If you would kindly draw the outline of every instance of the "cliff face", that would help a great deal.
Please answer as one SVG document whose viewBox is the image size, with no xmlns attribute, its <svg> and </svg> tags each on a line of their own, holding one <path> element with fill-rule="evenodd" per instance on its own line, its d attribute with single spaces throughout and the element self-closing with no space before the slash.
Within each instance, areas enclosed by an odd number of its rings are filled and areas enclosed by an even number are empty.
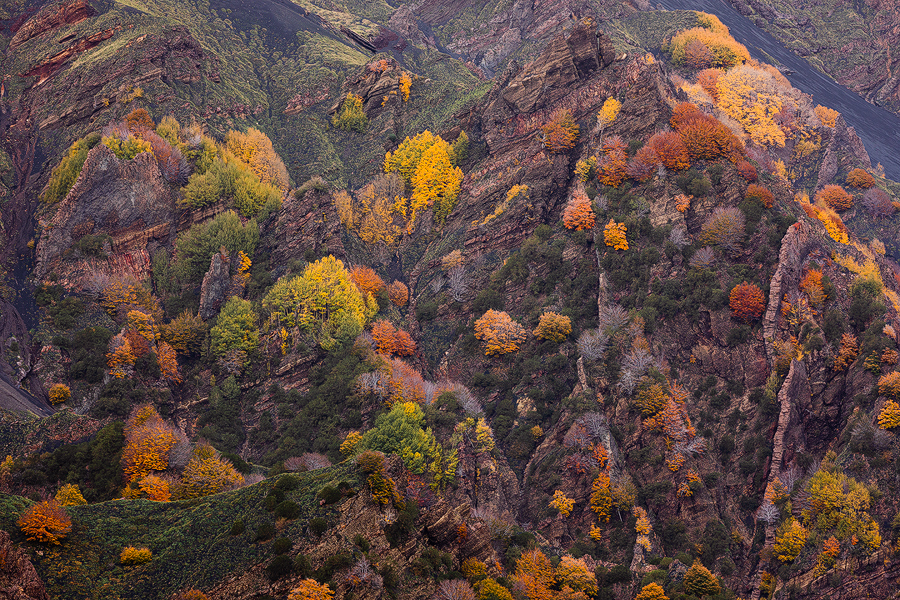
<svg viewBox="0 0 900 600">
<path fill-rule="evenodd" d="M 33 565 L 27 556 L 12 543 L 10 536 L 6 531 L 0 531 L 0 582 L 0 600 L 51 600 Z"/>
<path fill-rule="evenodd" d="M 102 143 L 89 152 L 79 177 L 67 196 L 60 203 L 53 218 L 46 223 L 36 251 L 37 261 L 35 272 L 41 279 L 51 272 L 57 273 L 66 285 L 75 289 L 84 287 L 88 275 L 98 272 L 109 274 L 130 274 L 142 279 L 148 275 L 153 244 L 168 240 L 173 231 L 174 194 L 161 175 L 155 159 L 150 153 L 141 153 L 132 160 L 121 161 Z M 105 257 L 88 256 L 73 250 L 73 245 L 87 235 L 105 235 L 110 237 L 103 250 Z"/>
</svg>

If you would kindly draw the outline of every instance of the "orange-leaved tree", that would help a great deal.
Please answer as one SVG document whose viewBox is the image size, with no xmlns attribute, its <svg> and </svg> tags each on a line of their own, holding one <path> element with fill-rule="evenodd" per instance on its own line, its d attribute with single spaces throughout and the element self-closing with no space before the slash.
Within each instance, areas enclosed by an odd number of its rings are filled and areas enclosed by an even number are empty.
<svg viewBox="0 0 900 600">
<path fill-rule="evenodd" d="M 649 163 L 656 157 L 655 165 L 662 163 L 666 168 L 674 170 L 682 170 L 690 167 L 690 156 L 681 136 L 677 132 L 667 131 L 654 134 L 648 141 L 646 146 L 648 154 L 645 154 L 643 160 Z M 637 156 L 641 156 L 640 150 Z"/>
<path fill-rule="evenodd" d="M 397 306 L 405 306 L 409 299 L 409 291 L 407 286 L 401 282 L 396 280 L 388 286 L 388 296 L 392 303 Z"/>
<path fill-rule="evenodd" d="M 867 189 L 873 187 L 875 183 L 874 177 L 866 171 L 860 168 L 855 168 L 849 172 L 846 181 L 847 185 L 862 189 Z"/>
<path fill-rule="evenodd" d="M 745 200 L 759 201 L 765 208 L 772 208 L 774 205 L 774 196 L 771 191 L 764 187 L 753 183 L 748 186 L 745 196 Z M 753 168 L 751 164 L 749 168 Z"/>
<path fill-rule="evenodd" d="M 669 597 L 665 593 L 664 589 L 659 584 L 652 582 L 644 586 L 634 600 L 669 600 Z"/>
<path fill-rule="evenodd" d="M 814 109 L 816 115 L 826 127 L 834 128 L 836 124 L 836 119 L 841 114 L 837 111 L 821 105 L 817 105 Z"/>
<path fill-rule="evenodd" d="M 592 229 L 595 223 L 595 215 L 590 201 L 586 194 L 578 189 L 566 205 L 563 215 L 563 223 L 566 228 L 574 230 Z"/>
<path fill-rule="evenodd" d="M 600 183 L 613 187 L 617 187 L 626 179 L 627 155 L 621 148 L 612 148 L 604 154 L 598 163 L 596 168 Z"/>
<path fill-rule="evenodd" d="M 649 144 L 644 144 L 635 154 L 626 167 L 626 172 L 628 176 L 640 182 L 645 182 L 651 178 L 661 162 L 660 158 L 654 150 Z M 686 150 L 684 155 L 686 156 Z"/>
<path fill-rule="evenodd" d="M 489 309 L 482 317 L 475 322 L 475 337 L 484 343 L 485 354 L 489 356 L 497 356 L 517 351 L 521 343 L 525 341 L 526 335 L 524 327 L 512 320 L 508 313 Z"/>
<path fill-rule="evenodd" d="M 823 202 L 829 207 L 837 211 L 842 211 L 852 208 L 853 204 L 853 197 L 848 193 L 839 185 L 830 184 L 825 186 L 814 195 L 817 202 Z"/>
<path fill-rule="evenodd" d="M 516 569 L 514 577 L 515 582 L 521 587 L 526 597 L 530 600 L 552 600 L 555 595 L 552 589 L 556 581 L 552 564 L 549 559 L 539 549 L 533 549 L 522 553 L 516 564 Z"/>
<path fill-rule="evenodd" d="M 729 298 L 729 305 L 732 311 L 732 315 L 739 320 L 743 322 L 749 322 L 757 319 L 761 316 L 765 309 L 765 298 L 761 289 L 756 285 L 743 282 L 732 289 Z"/>
<path fill-rule="evenodd" d="M 736 167 L 739 174 L 747 181 L 751 183 L 756 182 L 758 175 L 756 168 L 748 161 L 742 159 L 737 162 Z"/>
<path fill-rule="evenodd" d="M 552 115 L 550 121 L 542 127 L 544 147 L 548 150 L 555 153 L 565 152 L 573 148 L 577 142 L 580 131 L 579 127 L 575 122 L 571 112 L 567 110 L 559 110 Z"/>
<path fill-rule="evenodd" d="M 57 544 L 71 531 L 72 525 L 71 519 L 66 511 L 58 501 L 52 499 L 34 505 L 27 509 L 16 522 L 29 541 L 33 541 Z"/>
<path fill-rule="evenodd" d="M 710 68 L 700 71 L 697 75 L 697 82 L 710 96 L 714 102 L 718 102 L 718 95 L 717 82 L 720 76 L 725 73 L 720 69 Z"/>
<path fill-rule="evenodd" d="M 176 351 L 166 342 L 160 342 L 157 346 L 157 356 L 160 369 L 163 378 L 173 383 L 181 383 L 181 378 L 178 366 Z"/>
<path fill-rule="evenodd" d="M 350 276 L 352 280 L 362 294 L 371 294 L 374 298 L 386 287 L 384 281 L 371 268 L 357 265 L 350 270 Z"/>
<path fill-rule="evenodd" d="M 172 428 L 166 424 L 151 405 L 143 405 L 134 409 L 125 426 L 125 443 L 121 461 L 126 481 L 130 483 L 141 479 L 153 471 L 162 471 L 168 468 L 170 451 L 177 442 L 177 438 Z"/>
</svg>

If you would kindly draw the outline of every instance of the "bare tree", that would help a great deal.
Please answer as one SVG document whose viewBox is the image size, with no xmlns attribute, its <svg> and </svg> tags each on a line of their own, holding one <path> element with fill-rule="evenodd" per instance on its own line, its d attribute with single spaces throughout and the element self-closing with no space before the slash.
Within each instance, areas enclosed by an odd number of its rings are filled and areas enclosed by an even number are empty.
<svg viewBox="0 0 900 600">
<path fill-rule="evenodd" d="M 378 371 L 363 373 L 357 379 L 356 386 L 360 393 L 371 393 L 383 398 L 386 394 L 386 384 L 384 374 Z"/>
<path fill-rule="evenodd" d="M 775 523 L 779 517 L 780 513 L 779 509 L 775 505 L 770 502 L 767 502 L 761 506 L 758 512 L 758 519 L 769 524 Z"/>
<path fill-rule="evenodd" d="M 454 580 L 446 580 L 441 583 L 433 597 L 436 600 L 476 600 L 476 595 L 471 585 L 465 579 L 456 579 Z"/>
<path fill-rule="evenodd" d="M 669 235 L 669 240 L 680 250 L 691 243 L 683 226 L 674 226 Z"/>
<path fill-rule="evenodd" d="M 796 465 L 792 465 L 789 469 L 780 473 L 778 478 L 788 493 L 792 492 L 802 477 L 800 470 Z"/>
<path fill-rule="evenodd" d="M 630 396 L 633 392 L 637 384 L 640 377 L 630 370 L 624 370 L 621 375 L 619 381 L 616 385 L 621 390 L 627 395 Z"/>
<path fill-rule="evenodd" d="M 715 261 L 715 254 L 712 248 L 708 247 L 703 247 L 696 251 L 691 257 L 689 264 L 693 267 L 707 269 L 713 265 Z"/>
<path fill-rule="evenodd" d="M 598 320 L 599 330 L 607 334 L 612 335 L 627 324 L 630 319 L 627 311 L 619 305 L 613 304 L 605 304 L 599 311 Z"/>
<path fill-rule="evenodd" d="M 624 358 L 622 362 L 622 368 L 628 371 L 632 371 L 635 376 L 639 377 L 643 375 L 655 361 L 651 354 L 642 348 L 633 348 Z"/>
<path fill-rule="evenodd" d="M 463 302 L 469 293 L 469 280 L 464 266 L 460 265 L 454 267 L 449 271 L 448 278 L 451 294 L 454 300 L 458 302 Z"/>
<path fill-rule="evenodd" d="M 600 437 L 608 431 L 606 416 L 598 412 L 590 412 L 583 415 L 578 421 L 585 429 L 592 439 L 596 439 Z"/>
<path fill-rule="evenodd" d="M 602 359 L 608 347 L 609 339 L 607 335 L 595 330 L 585 330 L 579 337 L 577 344 L 580 355 L 589 360 L 596 361 Z"/>
</svg>

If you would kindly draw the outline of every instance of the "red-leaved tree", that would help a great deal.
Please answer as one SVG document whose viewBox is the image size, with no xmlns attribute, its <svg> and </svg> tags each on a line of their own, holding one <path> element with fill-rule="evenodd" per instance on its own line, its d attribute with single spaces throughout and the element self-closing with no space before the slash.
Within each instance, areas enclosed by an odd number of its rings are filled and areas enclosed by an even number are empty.
<svg viewBox="0 0 900 600">
<path fill-rule="evenodd" d="M 755 285 L 744 282 L 733 288 L 729 298 L 729 304 L 732 311 L 732 315 L 737 319 L 743 322 L 749 322 L 760 318 L 764 311 L 765 307 L 765 298 L 761 289 Z"/>
</svg>

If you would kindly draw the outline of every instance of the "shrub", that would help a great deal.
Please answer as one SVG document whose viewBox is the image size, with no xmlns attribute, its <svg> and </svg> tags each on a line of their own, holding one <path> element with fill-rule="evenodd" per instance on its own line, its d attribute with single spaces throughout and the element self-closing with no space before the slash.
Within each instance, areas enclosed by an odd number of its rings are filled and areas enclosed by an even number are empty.
<svg viewBox="0 0 900 600">
<path fill-rule="evenodd" d="M 319 498 L 327 505 L 333 504 L 341 499 L 341 493 L 338 489 L 331 486 L 325 486 L 319 493 Z"/>
<path fill-rule="evenodd" d="M 849 172 L 846 181 L 847 185 L 862 189 L 867 189 L 873 187 L 875 183 L 874 177 L 866 171 L 860 168 L 855 168 Z"/>
<path fill-rule="evenodd" d="M 230 535 L 235 536 L 239 535 L 245 532 L 245 525 L 242 519 L 238 519 L 233 522 L 231 527 L 229 531 Z"/>
<path fill-rule="evenodd" d="M 700 238 L 702 243 L 706 245 L 716 245 L 732 253 L 739 251 L 741 241 L 744 235 L 745 217 L 739 209 L 732 207 L 717 207 L 702 225 Z"/>
<path fill-rule="evenodd" d="M 265 541 L 272 538 L 275 534 L 275 530 L 274 525 L 270 522 L 262 522 L 257 528 L 256 535 L 255 533 L 254 541 Z"/>
<path fill-rule="evenodd" d="M 772 208 L 774 204 L 774 196 L 771 191 L 764 187 L 756 184 L 750 184 L 745 194 L 745 200 L 756 201 L 760 203 L 767 208 Z"/>
<path fill-rule="evenodd" d="M 50 389 L 48 393 L 51 404 L 59 404 L 68 401 L 71 397 L 71 392 L 69 387 L 64 384 L 54 384 Z"/>
<path fill-rule="evenodd" d="M 288 596 L 288 600 L 332 600 L 334 595 L 330 588 L 325 584 L 321 584 L 312 579 L 307 578 L 301 581 L 297 587 L 293 588 Z"/>
<path fill-rule="evenodd" d="M 289 500 L 285 500 L 277 505 L 275 511 L 275 515 L 280 518 L 289 519 L 295 519 L 300 513 L 300 506 L 296 503 Z"/>
<path fill-rule="evenodd" d="M 329 525 L 328 521 L 324 518 L 320 517 L 315 517 L 309 521 L 309 529 L 311 533 L 316 536 L 320 536 L 329 529 Z"/>
<path fill-rule="evenodd" d="M 111 136 L 104 136 L 100 141 L 107 147 L 121 160 L 130 160 L 134 158 L 139 154 L 146 152 L 152 152 L 152 148 L 149 142 L 143 140 L 130 135 L 124 138 L 124 139 L 115 135 Z"/>
<path fill-rule="evenodd" d="M 519 324 L 512 320 L 508 313 L 491 309 L 475 322 L 475 337 L 483 342 L 486 356 L 496 356 L 517 351 L 521 343 L 525 341 L 526 334 L 524 328 Z"/>
<path fill-rule="evenodd" d="M 677 65 L 688 64 L 688 46 L 695 50 L 698 46 L 690 44 L 697 42 L 703 45 L 711 55 L 709 65 L 726 70 L 751 58 L 746 48 L 731 37 L 726 27 L 723 25 L 715 30 L 711 30 L 703 27 L 696 27 L 680 32 L 674 36 L 670 44 L 670 50 L 672 61 Z"/>
<path fill-rule="evenodd" d="M 846 210 L 853 207 L 853 197 L 849 194 L 840 186 L 831 184 L 826 186 L 815 194 L 815 198 L 816 202 L 822 202 L 829 207 L 837 211 Z"/>
<path fill-rule="evenodd" d="M 332 125 L 337 128 L 343 129 L 348 131 L 365 132 L 368 125 L 368 119 L 363 108 L 363 102 L 362 97 L 349 92 L 332 118 Z"/>
<path fill-rule="evenodd" d="M 566 152 L 574 147 L 579 137 L 579 126 L 575 123 L 571 112 L 567 110 L 559 110 L 552 115 L 550 121 L 542 127 L 544 145 L 547 150 L 554 153 Z"/>
<path fill-rule="evenodd" d="M 744 282 L 734 287 L 729 296 L 729 304 L 734 317 L 743 322 L 749 322 L 760 318 L 765 309 L 765 298 L 761 289 L 755 285 Z"/>
<path fill-rule="evenodd" d="M 66 155 L 53 170 L 46 189 L 41 197 L 42 202 L 46 204 L 53 204 L 61 200 L 67 195 L 81 171 L 89 151 L 99 143 L 101 138 L 100 134 L 95 132 L 78 140 L 71 145 Z"/>
<path fill-rule="evenodd" d="M 747 181 L 751 183 L 755 182 L 757 180 L 758 176 L 756 169 L 751 163 L 746 160 L 739 160 L 736 166 L 738 173 Z"/>
<path fill-rule="evenodd" d="M 290 574 L 293 570 L 293 562 L 290 557 L 283 555 L 278 555 L 267 565 L 266 569 L 268 576 L 271 581 L 276 581 Z"/>
<path fill-rule="evenodd" d="M 878 382 L 878 390 L 881 395 L 886 396 L 895 400 L 900 398 L 900 372 L 895 371 L 881 376 Z"/>
<path fill-rule="evenodd" d="M 125 565 L 138 565 L 146 563 L 152 560 L 152 553 L 150 549 L 146 548 L 138 548 L 129 546 L 123 549 L 120 554 L 120 564 Z"/>
<path fill-rule="evenodd" d="M 273 553 L 277 555 L 282 555 L 287 553 L 291 549 L 292 545 L 292 541 L 288 538 L 277 538 L 273 544 Z"/>
<path fill-rule="evenodd" d="M 658 583 L 652 582 L 644 586 L 643 587 L 640 592 L 635 598 L 635 600 L 669 600 L 668 595 L 667 597 L 664 590 Z"/>
</svg>

